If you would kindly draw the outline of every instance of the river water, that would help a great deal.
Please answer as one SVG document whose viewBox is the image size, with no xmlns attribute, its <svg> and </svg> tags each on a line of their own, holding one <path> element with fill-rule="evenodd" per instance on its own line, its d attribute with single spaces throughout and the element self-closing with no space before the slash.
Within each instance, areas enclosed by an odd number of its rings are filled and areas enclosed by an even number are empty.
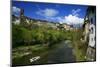
<svg viewBox="0 0 100 67">
<path fill-rule="evenodd" d="M 47 54 L 43 56 L 40 60 L 37 61 L 32 63 L 33 64 L 49 64 L 60 63 L 64 63 L 75 62 L 75 56 L 73 54 L 73 50 L 72 52 L 73 48 L 72 49 L 71 45 L 70 41 L 66 40 L 68 41 L 64 41 L 58 44 L 55 45 L 57 46 L 53 48 L 49 51 L 48 52 Z"/>
<path fill-rule="evenodd" d="M 73 48 L 71 47 L 72 45 L 70 41 L 68 40 L 62 42 L 61 43 L 55 44 L 53 45 L 56 45 L 52 47 L 48 50 L 42 55 L 41 55 L 37 57 L 41 57 L 39 59 L 33 62 L 28 61 L 31 60 L 29 59 L 33 57 L 34 59 L 33 55 L 28 55 L 23 57 L 24 60 L 19 59 L 18 61 L 22 61 L 15 65 L 25 65 L 29 64 L 30 66 L 30 64 L 34 65 L 43 64 L 50 64 L 63 63 L 75 62 L 75 56 L 73 54 Z"/>
</svg>

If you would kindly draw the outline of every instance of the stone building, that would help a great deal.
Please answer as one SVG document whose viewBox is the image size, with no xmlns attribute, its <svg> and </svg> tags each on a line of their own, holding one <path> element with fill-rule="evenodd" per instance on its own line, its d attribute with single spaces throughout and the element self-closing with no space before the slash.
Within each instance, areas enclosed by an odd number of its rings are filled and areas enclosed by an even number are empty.
<svg viewBox="0 0 100 67">
<path fill-rule="evenodd" d="M 66 30 L 66 31 L 71 29 L 71 26 L 65 23 L 61 24 L 60 25 L 59 23 L 58 28 L 62 30 Z"/>
<path fill-rule="evenodd" d="M 96 55 L 95 57 L 96 53 L 96 34 L 95 36 L 96 30 L 95 32 L 96 26 L 95 28 L 96 24 L 96 7 L 92 6 L 90 7 L 88 7 L 87 10 L 86 15 L 84 21 L 83 28 L 84 32 L 83 30 L 83 37 L 84 35 L 83 40 L 85 43 L 86 46 L 87 44 L 87 48 L 86 57 L 85 57 L 87 61 L 92 61 L 96 60 Z"/>
</svg>

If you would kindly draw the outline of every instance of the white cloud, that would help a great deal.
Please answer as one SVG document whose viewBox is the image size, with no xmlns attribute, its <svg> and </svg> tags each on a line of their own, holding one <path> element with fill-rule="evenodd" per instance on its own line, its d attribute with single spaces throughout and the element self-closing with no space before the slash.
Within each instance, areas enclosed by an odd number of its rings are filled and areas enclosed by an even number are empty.
<svg viewBox="0 0 100 67">
<path fill-rule="evenodd" d="M 55 19 L 59 20 L 60 23 L 66 23 L 70 25 L 74 25 L 72 24 L 76 25 L 79 24 L 83 24 L 84 18 L 80 18 L 79 15 L 79 11 L 80 13 L 81 9 L 75 9 L 77 10 L 73 9 L 71 14 L 68 15 L 64 17 L 58 17 Z"/>
<path fill-rule="evenodd" d="M 79 24 L 83 24 L 84 19 L 82 18 L 78 18 L 80 17 L 70 14 L 69 15 L 64 17 L 65 18 L 60 18 L 60 23 L 66 23 L 70 25 L 76 24 L 74 25 Z"/>
<path fill-rule="evenodd" d="M 76 16 L 70 15 L 66 16 L 65 15 L 65 20 L 70 24 L 82 24 L 84 20 L 83 18 L 80 18 Z"/>
<path fill-rule="evenodd" d="M 79 14 L 78 13 L 82 10 L 80 9 L 75 9 L 77 10 L 73 9 L 72 11 L 72 15 L 79 16 Z"/>
<path fill-rule="evenodd" d="M 51 20 L 49 19 L 57 21 L 60 23 L 65 23 L 70 25 L 74 25 L 81 24 L 82 26 L 84 19 L 85 18 L 80 18 L 79 15 L 79 11 L 80 13 L 81 9 L 75 9 L 77 10 L 73 9 L 72 12 L 72 13 L 63 17 L 61 16 L 57 16 L 57 15 L 59 12 L 57 10 L 53 9 L 48 9 L 48 8 L 44 10 L 40 10 L 36 12 L 37 14 L 45 17 L 45 18 Z"/>
<path fill-rule="evenodd" d="M 20 12 L 20 8 L 18 8 L 14 6 L 13 5 L 12 10 L 13 14 L 17 14 L 16 15 Z"/>
<path fill-rule="evenodd" d="M 46 17 L 52 17 L 56 16 L 59 12 L 57 10 L 53 9 L 45 8 L 47 9 L 37 11 L 36 14 Z"/>
</svg>

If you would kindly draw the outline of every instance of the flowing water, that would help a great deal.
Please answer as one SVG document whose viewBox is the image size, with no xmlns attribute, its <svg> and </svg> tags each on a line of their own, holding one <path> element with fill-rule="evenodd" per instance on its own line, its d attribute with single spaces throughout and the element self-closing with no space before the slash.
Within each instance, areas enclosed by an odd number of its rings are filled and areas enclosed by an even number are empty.
<svg viewBox="0 0 100 67">
<path fill-rule="evenodd" d="M 54 44 L 57 46 L 51 48 L 42 55 L 38 56 L 40 58 L 36 60 L 36 58 L 33 57 L 33 59 L 35 59 L 35 62 L 34 60 L 32 61 L 30 63 L 29 59 L 30 61 L 30 57 L 32 57 L 32 55 L 28 55 L 24 57 L 23 56 L 24 61 L 22 61 L 22 65 L 31 64 L 35 65 L 38 64 L 49 64 L 60 63 L 64 63 L 75 62 L 75 56 L 73 54 L 73 50 L 72 52 L 73 48 L 71 46 L 71 42 L 67 40 L 68 41 L 64 41 L 58 44 Z M 32 59 L 31 58 L 31 60 L 32 60 Z M 20 61 L 21 61 L 21 60 L 20 59 Z"/>
</svg>

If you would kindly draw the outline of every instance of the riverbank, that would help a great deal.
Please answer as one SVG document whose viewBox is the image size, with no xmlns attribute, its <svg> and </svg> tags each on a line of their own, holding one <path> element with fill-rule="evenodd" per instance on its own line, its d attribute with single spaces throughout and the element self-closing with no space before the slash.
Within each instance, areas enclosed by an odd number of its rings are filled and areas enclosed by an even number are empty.
<svg viewBox="0 0 100 67">
<path fill-rule="evenodd" d="M 60 63 L 69 62 L 73 62 L 73 59 L 75 62 L 75 57 L 73 55 L 72 48 L 70 44 L 70 42 L 68 39 L 67 41 L 63 41 L 59 43 L 55 44 L 53 44 L 55 45 L 50 48 L 43 46 L 38 45 L 32 46 L 25 46 L 17 48 L 12 51 L 14 51 L 13 54 L 13 65 L 18 65 L 33 64 L 41 64 L 56 63 Z M 35 56 L 40 56 L 40 59 L 36 61 L 31 63 L 30 60 L 30 58 L 37 57 Z M 70 58 L 69 56 L 70 53 Z"/>
<path fill-rule="evenodd" d="M 87 45 L 88 47 L 87 43 L 85 43 L 81 41 L 82 36 L 82 32 L 83 33 L 81 29 L 80 30 L 74 31 L 72 35 L 73 39 L 72 37 L 72 41 L 71 39 L 73 46 L 72 44 L 73 48 L 73 52 L 76 58 L 76 62 L 86 61 L 85 57 L 86 55 Z"/>
<path fill-rule="evenodd" d="M 85 43 L 82 43 L 80 39 L 81 39 L 82 35 L 82 31 L 80 28 L 79 30 L 65 31 L 61 31 L 61 32 L 59 31 L 55 33 L 55 35 L 53 35 L 54 33 L 53 32 L 55 31 L 52 31 L 52 36 L 50 35 L 51 37 L 48 37 L 49 38 L 54 38 L 54 40 L 51 40 L 56 42 L 53 42 L 49 41 L 53 44 L 50 44 L 50 46 L 46 44 L 47 45 L 45 45 L 41 43 L 42 44 L 26 45 L 22 45 L 15 48 L 13 48 L 12 53 L 13 66 L 14 65 L 23 65 L 27 64 L 25 65 L 30 64 L 41 64 L 56 63 L 74 62 L 87 61 L 85 60 L 86 48 L 87 48 Z M 31 59 L 34 59 L 34 57 L 39 57 L 38 61 L 32 62 L 30 62 L 30 58 Z M 59 38 L 57 39 L 58 33 L 60 33 L 59 36 Z M 63 36 L 63 38 L 62 38 L 63 40 L 60 40 L 60 38 L 61 37 Z M 59 39 L 59 41 L 57 41 L 57 40 Z M 74 59 L 71 58 L 73 57 Z M 62 35 L 60 35 L 61 33 Z M 67 38 L 67 42 L 66 40 Z M 55 57 L 56 56 L 58 57 Z M 32 61 L 34 60 L 31 60 Z"/>
</svg>

